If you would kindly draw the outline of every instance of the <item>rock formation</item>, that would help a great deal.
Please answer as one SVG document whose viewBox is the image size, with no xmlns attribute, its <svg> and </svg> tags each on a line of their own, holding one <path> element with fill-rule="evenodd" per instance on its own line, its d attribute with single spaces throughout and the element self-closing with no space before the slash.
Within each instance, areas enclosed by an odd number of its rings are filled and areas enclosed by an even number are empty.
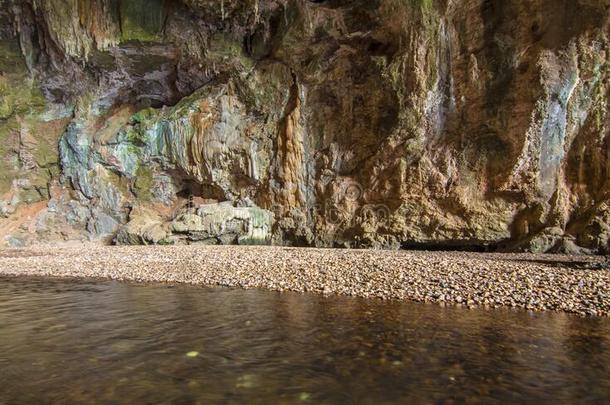
<svg viewBox="0 0 610 405">
<path fill-rule="evenodd" d="M 603 0 L 0 0 L 0 209 L 2 242 L 11 245 L 69 240 L 96 240 L 106 243 L 268 243 L 303 246 L 348 247 L 425 247 L 609 253 L 610 249 L 610 1 Z"/>
</svg>

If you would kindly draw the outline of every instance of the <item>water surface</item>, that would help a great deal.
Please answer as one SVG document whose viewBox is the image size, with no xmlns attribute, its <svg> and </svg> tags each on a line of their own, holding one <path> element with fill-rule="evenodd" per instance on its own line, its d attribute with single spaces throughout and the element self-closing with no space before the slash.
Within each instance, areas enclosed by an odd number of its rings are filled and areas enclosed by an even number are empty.
<svg viewBox="0 0 610 405">
<path fill-rule="evenodd" d="M 0 278 L 0 403 L 51 402 L 143 403 L 160 402 L 185 403 L 373 403 L 468 401 L 484 402 L 538 400 L 570 402 L 607 402 L 610 397 L 610 320 L 606 318 L 586 318 L 558 313 L 534 313 L 506 310 L 470 310 L 419 304 L 250 290 L 127 284 L 119 283 Z"/>
</svg>

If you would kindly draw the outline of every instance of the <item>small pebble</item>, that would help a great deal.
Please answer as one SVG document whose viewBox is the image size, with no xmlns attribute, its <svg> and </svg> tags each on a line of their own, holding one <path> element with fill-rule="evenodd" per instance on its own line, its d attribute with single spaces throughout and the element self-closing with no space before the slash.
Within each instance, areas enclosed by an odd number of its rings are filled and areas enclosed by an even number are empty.
<svg viewBox="0 0 610 405">
<path fill-rule="evenodd" d="M 474 308 L 480 307 L 495 308 L 502 306 L 538 311 L 549 310 L 569 312 L 585 316 L 610 316 L 610 269 L 594 267 L 603 259 L 592 257 L 578 258 L 584 264 L 576 268 L 568 265 L 575 259 L 563 255 L 447 252 L 310 249 L 263 246 L 103 246 L 91 243 L 67 247 L 39 246 L 0 250 L 0 275 L 8 276 L 81 277 L 143 282 L 183 283 L 212 286 L 238 287 L 246 289 L 261 288 L 278 291 L 313 292 L 324 294 L 339 294 L 369 298 L 408 300 Z M 189 352 L 187 356 L 196 357 L 198 352 Z"/>
</svg>

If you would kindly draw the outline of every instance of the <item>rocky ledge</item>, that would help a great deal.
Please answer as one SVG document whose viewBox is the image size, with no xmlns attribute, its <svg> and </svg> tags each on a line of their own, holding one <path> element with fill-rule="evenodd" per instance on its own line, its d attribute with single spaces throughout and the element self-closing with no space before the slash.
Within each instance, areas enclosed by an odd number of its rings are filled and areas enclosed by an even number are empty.
<svg viewBox="0 0 610 405">
<path fill-rule="evenodd" d="M 573 257 L 525 254 L 492 254 L 400 251 L 304 249 L 262 246 L 202 246 L 108 247 L 84 245 L 79 247 L 11 249 L 0 251 L 0 275 L 102 278 L 143 282 L 165 282 L 248 288 L 264 288 L 272 290 L 322 293 L 464 305 L 468 307 L 513 307 L 537 311 L 554 310 L 587 315 L 610 316 L 610 269 L 600 269 L 601 258 L 591 257 L 577 259 Z"/>
</svg>

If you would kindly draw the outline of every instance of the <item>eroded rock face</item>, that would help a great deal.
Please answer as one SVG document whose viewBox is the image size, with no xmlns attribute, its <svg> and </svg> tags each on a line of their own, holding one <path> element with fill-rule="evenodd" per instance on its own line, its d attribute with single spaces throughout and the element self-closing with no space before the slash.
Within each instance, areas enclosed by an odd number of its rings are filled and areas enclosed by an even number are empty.
<svg viewBox="0 0 610 405">
<path fill-rule="evenodd" d="M 358 0 L 354 1 L 256 0 L 85 0 L 1 0 L 0 28 L 0 158 L 0 215 L 11 240 L 29 241 L 86 238 L 129 243 L 247 242 L 252 235 L 242 212 L 264 212 L 265 233 L 255 237 L 255 242 L 301 245 L 364 247 L 438 246 L 499 248 L 512 250 L 610 252 L 609 102 L 610 98 L 610 4 L 605 0 Z M 242 218 L 236 231 L 222 233 L 237 218 Z"/>
</svg>

